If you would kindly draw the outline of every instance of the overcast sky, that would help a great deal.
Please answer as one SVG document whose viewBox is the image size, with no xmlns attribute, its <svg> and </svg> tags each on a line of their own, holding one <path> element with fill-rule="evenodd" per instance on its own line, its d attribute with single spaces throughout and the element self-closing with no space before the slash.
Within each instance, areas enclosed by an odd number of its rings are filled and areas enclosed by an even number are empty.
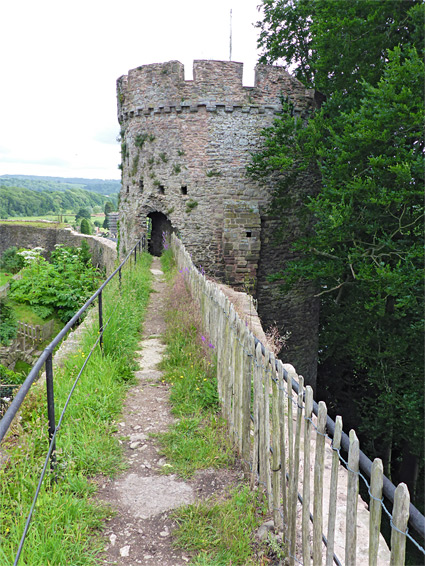
<svg viewBox="0 0 425 566">
<path fill-rule="evenodd" d="M 119 179 L 119 144 L 115 141 L 119 131 L 116 107 L 116 79 L 139 65 L 175 60 L 181 61 L 185 66 L 186 78 L 192 78 L 193 59 L 229 60 L 230 12 L 232 8 L 233 36 L 232 60 L 244 63 L 244 84 L 253 85 L 253 70 L 258 58 L 256 44 L 258 32 L 253 25 L 260 17 L 257 7 L 261 0 L 216 0 L 209 2 L 198 0 L 62 0 L 5 0 L 0 7 L 1 32 L 0 37 L 0 174 L 23 174 L 110 179 Z"/>
</svg>

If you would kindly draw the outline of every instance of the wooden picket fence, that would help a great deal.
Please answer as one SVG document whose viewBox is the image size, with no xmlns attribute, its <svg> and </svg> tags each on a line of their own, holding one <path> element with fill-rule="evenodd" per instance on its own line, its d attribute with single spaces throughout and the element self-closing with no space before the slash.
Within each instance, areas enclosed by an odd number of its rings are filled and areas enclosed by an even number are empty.
<svg viewBox="0 0 425 566">
<path fill-rule="evenodd" d="M 54 320 L 53 319 L 42 325 L 33 325 L 19 321 L 17 327 L 17 337 L 23 350 L 34 347 L 48 339 L 52 335 L 53 331 Z"/>
<path fill-rule="evenodd" d="M 313 414 L 313 392 L 310 386 L 304 387 L 303 378 L 297 375 L 293 367 L 280 361 L 257 340 L 220 289 L 197 270 L 180 240 L 172 234 L 172 249 L 179 269 L 193 297 L 199 304 L 205 330 L 215 348 L 217 359 L 218 392 L 223 414 L 227 421 L 230 435 L 250 476 L 252 488 L 256 485 L 264 488 L 270 511 L 273 515 L 275 532 L 282 532 L 282 544 L 285 548 L 291 566 L 299 563 L 305 566 L 340 565 L 401 566 L 405 565 L 405 550 L 410 498 L 406 485 L 402 483 L 396 488 L 391 523 L 391 552 L 380 534 L 382 509 L 388 513 L 382 502 L 383 468 L 381 460 L 374 460 L 369 486 L 370 500 L 369 511 L 359 496 L 359 478 L 366 479 L 359 471 L 359 442 L 354 430 L 350 431 L 350 446 L 347 462 L 340 455 L 342 418 L 337 416 L 333 440 L 326 435 L 327 408 L 324 402 L 320 402 L 317 416 Z"/>
</svg>

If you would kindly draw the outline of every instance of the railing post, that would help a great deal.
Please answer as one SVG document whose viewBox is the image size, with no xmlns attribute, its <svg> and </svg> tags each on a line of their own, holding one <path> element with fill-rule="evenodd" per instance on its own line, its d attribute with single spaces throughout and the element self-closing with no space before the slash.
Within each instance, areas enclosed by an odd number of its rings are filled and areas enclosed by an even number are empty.
<svg viewBox="0 0 425 566">
<path fill-rule="evenodd" d="M 55 432 L 56 425 L 55 424 L 54 390 L 53 381 L 53 373 L 52 354 L 51 352 L 45 362 L 46 374 L 46 380 L 47 402 L 48 421 L 49 441 L 49 445 L 51 441 Z M 56 443 L 54 442 L 52 449 L 50 460 L 51 460 L 51 470 L 54 471 L 56 466 Z M 56 478 L 53 480 L 56 481 Z"/>
<path fill-rule="evenodd" d="M 134 249 L 134 261 L 136 265 L 137 259 L 137 244 Z"/>
<path fill-rule="evenodd" d="M 121 268 L 120 266 L 119 271 L 119 291 L 121 295 L 122 276 L 121 269 Z"/>
<path fill-rule="evenodd" d="M 103 309 L 102 296 L 102 292 L 100 292 L 98 296 L 98 305 L 99 325 L 99 330 L 100 338 L 99 343 L 101 351 L 103 352 Z"/>
</svg>

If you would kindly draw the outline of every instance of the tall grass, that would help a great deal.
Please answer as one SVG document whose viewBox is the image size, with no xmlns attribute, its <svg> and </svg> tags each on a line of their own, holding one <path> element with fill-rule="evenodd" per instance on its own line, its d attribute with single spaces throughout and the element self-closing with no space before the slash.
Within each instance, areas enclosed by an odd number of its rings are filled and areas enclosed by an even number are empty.
<svg viewBox="0 0 425 566">
<path fill-rule="evenodd" d="M 220 415 L 217 387 L 217 370 L 215 358 L 215 346 L 203 332 L 198 308 L 194 303 L 186 287 L 185 272 L 178 273 L 173 264 L 171 250 L 166 250 L 161 259 L 171 290 L 166 314 L 167 330 L 165 335 L 166 351 L 162 366 L 164 378 L 171 386 L 170 398 L 173 412 L 179 419 L 167 432 L 157 435 L 167 458 L 167 465 L 162 468 L 165 473 L 176 473 L 183 477 L 190 477 L 198 470 L 208 468 L 225 468 L 233 465 L 235 460 L 234 452 L 229 442 L 226 423 Z M 215 566 L 267 564 L 275 558 L 268 543 L 260 543 L 254 539 L 254 532 L 265 519 L 267 508 L 262 491 L 251 492 L 248 485 L 239 482 L 232 490 L 217 497 L 177 509 L 172 515 L 179 526 L 173 534 L 176 545 L 196 554 L 190 564 L 198 566 Z"/>
<path fill-rule="evenodd" d="M 225 424 L 219 413 L 214 345 L 202 334 L 199 312 L 195 306 L 185 285 L 184 274 L 176 273 L 170 255 L 171 251 L 167 250 L 161 258 L 163 268 L 172 287 L 166 311 L 167 330 L 165 334 L 166 352 L 160 367 L 164 372 L 164 380 L 172 385 L 170 395 L 172 411 L 179 419 L 167 432 L 157 435 L 163 451 L 170 463 L 162 469 L 166 473 L 177 473 L 183 477 L 190 477 L 198 469 L 226 467 L 234 461 L 233 453 L 227 438 Z"/>
<path fill-rule="evenodd" d="M 143 253 L 135 267 L 124 270 L 121 294 L 116 281 L 109 285 L 104 293 L 105 322 L 114 313 L 104 335 L 104 355 L 97 347 L 76 387 L 57 438 L 57 484 L 48 476 L 42 487 L 19 564 L 29 566 L 84 566 L 98 563 L 97 555 L 103 550 L 98 530 L 109 511 L 96 502 L 93 496 L 97 487 L 92 478 L 100 474 L 112 476 L 122 468 L 121 449 L 117 438 L 112 433 L 117 430 L 116 421 L 119 416 L 126 391 L 133 378 L 134 356 L 150 291 L 150 256 Z M 44 387 L 34 386 L 24 405 L 20 417 L 19 436 L 8 440 L 9 461 L 0 471 L 0 565 L 13 564 L 48 446 Z M 63 368 L 55 372 L 55 399 L 57 419 L 64 405 L 75 378 L 98 335 L 98 329 L 95 323 L 83 336 L 80 349 L 70 356 Z"/>
</svg>

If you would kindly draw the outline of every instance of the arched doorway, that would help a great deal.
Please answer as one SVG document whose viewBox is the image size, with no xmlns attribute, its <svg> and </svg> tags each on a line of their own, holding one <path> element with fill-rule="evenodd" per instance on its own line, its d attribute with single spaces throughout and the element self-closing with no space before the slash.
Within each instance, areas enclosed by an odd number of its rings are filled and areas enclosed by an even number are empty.
<svg viewBox="0 0 425 566">
<path fill-rule="evenodd" d="M 164 244 L 164 236 L 169 239 L 169 237 L 174 230 L 170 221 L 162 212 L 156 212 L 149 213 L 147 217 L 151 222 L 151 226 L 149 243 L 148 248 L 149 253 L 156 256 L 160 256 L 163 250 Z"/>
</svg>

